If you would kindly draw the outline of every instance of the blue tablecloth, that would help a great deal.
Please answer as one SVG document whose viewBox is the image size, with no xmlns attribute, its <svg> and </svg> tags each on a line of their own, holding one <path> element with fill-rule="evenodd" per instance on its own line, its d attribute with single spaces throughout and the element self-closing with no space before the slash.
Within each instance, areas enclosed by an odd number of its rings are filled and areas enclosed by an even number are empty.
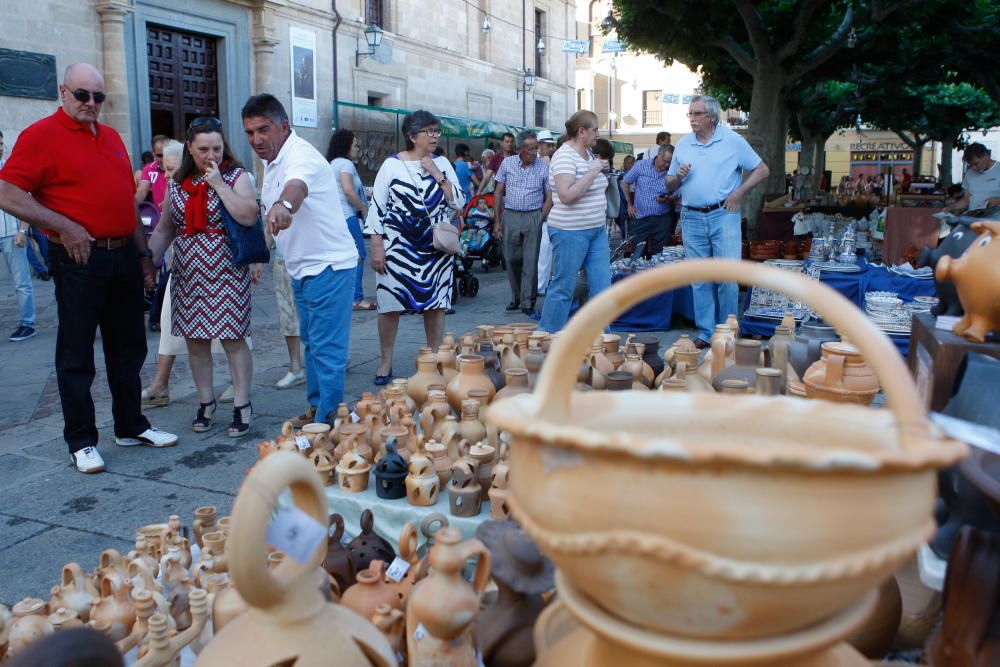
<svg viewBox="0 0 1000 667">
<path fill-rule="evenodd" d="M 936 296 L 934 281 L 910 278 L 892 273 L 884 267 L 870 265 L 861 258 L 862 271 L 855 273 L 843 273 L 825 272 L 821 273 L 821 281 L 835 289 L 856 304 L 859 308 L 864 309 L 864 294 L 869 291 L 895 291 L 903 301 L 912 301 L 915 296 Z M 759 335 L 763 337 L 771 337 L 778 322 L 748 317 L 741 317 L 740 326 L 742 335 Z M 904 357 L 908 355 L 909 335 L 889 336 Z M 750 291 L 748 290 L 743 303 L 744 311 L 749 304 Z"/>
<path fill-rule="evenodd" d="M 671 317 L 675 312 L 693 321 L 694 315 L 693 294 L 690 285 L 676 290 L 669 290 L 644 301 L 627 311 L 610 325 L 612 331 L 636 332 L 641 331 L 665 331 L 671 329 Z M 613 283 L 626 278 L 632 274 L 619 274 L 612 277 Z"/>
</svg>

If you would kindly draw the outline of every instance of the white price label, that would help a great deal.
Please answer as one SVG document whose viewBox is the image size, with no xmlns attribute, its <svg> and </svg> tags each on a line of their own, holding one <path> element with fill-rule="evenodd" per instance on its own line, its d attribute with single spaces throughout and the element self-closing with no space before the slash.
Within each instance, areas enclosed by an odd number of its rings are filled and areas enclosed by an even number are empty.
<svg viewBox="0 0 1000 667">
<path fill-rule="evenodd" d="M 426 635 L 426 631 L 422 623 L 418 625 L 413 636 L 415 641 L 421 641 Z"/>
<path fill-rule="evenodd" d="M 301 564 L 307 563 L 310 557 L 320 544 L 326 540 L 327 527 L 297 507 L 293 505 L 277 512 L 268 527 L 266 535 L 268 542 Z"/>
<path fill-rule="evenodd" d="M 933 412 L 930 419 L 951 437 L 981 449 L 1000 455 L 1000 431 L 994 428 L 960 419 L 939 413 Z"/>
<path fill-rule="evenodd" d="M 410 563 L 396 556 L 386 571 L 386 576 L 394 581 L 398 583 L 402 581 L 410 567 Z"/>
<path fill-rule="evenodd" d="M 353 423 L 357 423 L 361 421 L 360 417 L 358 416 L 356 412 L 351 412 L 351 414 L 350 415 Z"/>
<path fill-rule="evenodd" d="M 300 450 L 305 450 L 310 448 L 310 443 L 307 437 L 302 435 L 300 435 L 295 437 L 296 444 Z"/>
</svg>

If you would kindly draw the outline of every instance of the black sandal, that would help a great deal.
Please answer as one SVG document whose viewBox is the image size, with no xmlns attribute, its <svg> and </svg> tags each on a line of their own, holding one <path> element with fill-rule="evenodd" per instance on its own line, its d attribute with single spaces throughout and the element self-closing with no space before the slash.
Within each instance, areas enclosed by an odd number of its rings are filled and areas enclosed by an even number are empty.
<svg viewBox="0 0 1000 667">
<path fill-rule="evenodd" d="M 217 405 L 215 398 L 210 403 L 201 403 L 196 418 L 191 425 L 192 430 L 196 432 L 205 432 L 211 429 L 214 422 L 214 415 Z"/>
<path fill-rule="evenodd" d="M 250 431 L 250 422 L 253 412 L 252 403 L 248 401 L 248 403 L 241 406 L 234 406 L 233 416 L 233 420 L 228 429 L 228 435 L 232 438 L 237 438 L 245 436 Z M 244 422 L 243 411 L 249 409 L 249 415 Z"/>
</svg>

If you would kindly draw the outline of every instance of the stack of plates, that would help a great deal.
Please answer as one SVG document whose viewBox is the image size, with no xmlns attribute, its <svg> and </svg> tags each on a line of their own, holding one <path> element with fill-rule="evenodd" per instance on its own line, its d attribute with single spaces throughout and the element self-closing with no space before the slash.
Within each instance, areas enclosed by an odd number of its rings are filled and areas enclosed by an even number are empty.
<svg viewBox="0 0 1000 667">
<path fill-rule="evenodd" d="M 816 261 L 811 264 L 822 272 L 830 272 L 853 273 L 859 272 L 863 269 L 856 264 L 850 264 L 831 261 Z"/>
<path fill-rule="evenodd" d="M 927 280 L 933 280 L 934 276 L 934 272 L 932 268 L 928 267 L 924 267 L 919 269 L 912 269 L 908 265 L 897 267 L 887 267 L 890 272 L 897 275 L 918 279 Z"/>
</svg>

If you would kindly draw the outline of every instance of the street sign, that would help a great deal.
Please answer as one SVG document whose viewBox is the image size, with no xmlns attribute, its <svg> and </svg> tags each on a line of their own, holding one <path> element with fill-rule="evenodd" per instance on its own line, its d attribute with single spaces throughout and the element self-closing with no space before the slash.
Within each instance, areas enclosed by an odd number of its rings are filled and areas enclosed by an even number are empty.
<svg viewBox="0 0 1000 667">
<path fill-rule="evenodd" d="M 625 47 L 620 40 L 614 39 L 608 39 L 603 42 L 602 47 L 603 52 L 608 53 L 620 53 L 626 51 Z"/>
<path fill-rule="evenodd" d="M 588 40 L 566 40 L 561 52 L 568 53 L 585 54 L 588 50 L 589 44 Z"/>
</svg>

